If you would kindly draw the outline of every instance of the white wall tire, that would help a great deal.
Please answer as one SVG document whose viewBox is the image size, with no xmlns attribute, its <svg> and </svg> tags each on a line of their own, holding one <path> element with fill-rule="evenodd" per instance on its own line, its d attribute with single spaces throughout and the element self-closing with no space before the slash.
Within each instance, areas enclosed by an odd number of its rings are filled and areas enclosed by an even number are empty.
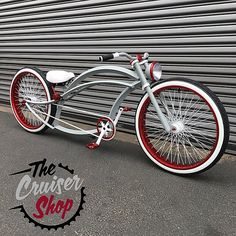
<svg viewBox="0 0 236 236">
<path fill-rule="evenodd" d="M 171 124 L 176 124 L 176 129 L 179 130 L 171 133 L 172 134 L 165 133 L 161 130 L 160 121 L 154 121 L 158 123 L 152 124 L 153 119 L 149 118 L 151 113 L 148 110 L 151 103 L 147 94 L 144 95 L 139 104 L 136 112 L 135 123 L 136 132 L 138 140 L 143 150 L 150 159 L 156 164 L 167 171 L 178 174 L 192 174 L 201 172 L 206 170 L 213 166 L 220 158 L 224 152 L 228 142 L 229 136 L 229 124 L 227 115 L 222 104 L 216 96 L 206 87 L 194 81 L 187 79 L 172 79 L 160 83 L 154 86 L 152 90 L 155 96 L 166 96 L 165 104 L 158 104 L 163 107 L 163 112 L 168 117 L 167 113 L 169 112 L 170 120 Z M 200 132 L 198 135 L 198 141 L 192 133 L 199 133 L 199 127 L 194 124 L 197 131 L 192 130 L 193 124 L 191 120 L 186 122 L 187 118 L 190 117 L 188 109 L 186 113 L 181 113 L 182 106 L 185 107 L 180 101 L 180 97 L 183 96 L 183 103 L 188 101 L 189 104 L 191 100 L 185 100 L 189 93 L 192 96 L 199 96 L 201 107 L 203 115 L 206 113 L 212 116 L 206 121 L 211 122 L 212 130 L 208 128 L 207 133 L 214 141 L 207 140 L 209 144 L 202 139 Z M 178 95 L 179 103 L 171 99 L 170 91 L 174 91 L 180 89 L 183 95 Z M 191 151 L 191 145 L 186 142 L 184 144 L 184 139 L 189 140 L 194 140 L 198 148 L 194 147 Z M 198 111 L 197 108 L 195 110 L 193 102 L 194 115 Z M 177 114 L 175 107 L 179 106 L 180 108 Z M 160 142 L 162 142 L 162 146 L 158 146 L 158 137 Z M 200 151 L 199 146 L 203 147 L 204 151 Z M 195 157 L 198 152 L 200 157 Z M 201 113 L 198 119 L 201 120 Z M 166 101 L 168 96 L 170 101 Z M 183 124 L 178 126 L 178 122 Z M 181 156 L 176 153 L 180 152 Z M 210 111 L 206 111 L 208 107 Z M 204 130 L 202 126 L 201 132 Z M 197 160 L 194 162 L 194 157 Z M 196 118 L 194 116 L 194 123 Z M 174 145 L 178 146 L 177 149 Z M 214 122 L 216 123 L 214 128 Z"/>
<path fill-rule="evenodd" d="M 48 127 L 47 125 L 35 117 L 27 108 L 24 104 L 26 99 L 34 99 L 42 101 L 46 101 L 51 100 L 52 94 L 52 90 L 50 86 L 45 79 L 45 75 L 41 71 L 37 69 L 27 68 L 23 68 L 17 72 L 12 81 L 10 91 L 10 97 L 11 107 L 14 115 L 17 121 L 20 125 L 23 128 L 27 131 L 33 133 L 40 133 L 46 130 Z M 38 112 L 38 115 L 40 115 L 46 123 L 52 124 L 53 120 L 50 116 L 55 116 L 55 107 L 50 104 L 46 105 L 38 105 L 34 107 L 41 111 L 46 113 L 46 116 Z"/>
</svg>

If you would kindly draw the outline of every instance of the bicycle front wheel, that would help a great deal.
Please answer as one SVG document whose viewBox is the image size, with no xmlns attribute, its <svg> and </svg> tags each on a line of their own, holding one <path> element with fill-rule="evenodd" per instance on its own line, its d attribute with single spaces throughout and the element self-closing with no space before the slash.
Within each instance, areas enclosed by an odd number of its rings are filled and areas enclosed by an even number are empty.
<svg viewBox="0 0 236 236">
<path fill-rule="evenodd" d="M 136 131 L 137 137 L 142 148 L 149 158 L 155 163 L 162 168 L 173 173 L 182 174 L 189 174 L 198 173 L 206 170 L 213 166 L 220 158 L 226 149 L 229 137 L 229 124 L 226 112 L 221 102 L 212 91 L 205 86 L 195 81 L 187 79 L 172 79 L 159 83 L 152 88 L 153 93 L 163 113 L 166 117 L 171 126 L 171 131 L 167 133 L 164 129 L 147 94 L 144 95 L 139 104 L 136 114 Z"/>
</svg>

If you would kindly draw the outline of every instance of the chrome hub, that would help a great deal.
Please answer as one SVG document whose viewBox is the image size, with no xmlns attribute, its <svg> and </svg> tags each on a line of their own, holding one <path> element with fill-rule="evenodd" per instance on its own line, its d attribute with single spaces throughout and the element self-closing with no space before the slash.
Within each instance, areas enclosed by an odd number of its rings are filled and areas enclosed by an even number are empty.
<svg viewBox="0 0 236 236">
<path fill-rule="evenodd" d="M 183 122 L 179 120 L 180 121 L 176 121 L 171 124 L 172 129 L 171 130 L 172 133 L 177 134 L 178 134 L 184 131 L 185 130 L 185 126 Z"/>
</svg>

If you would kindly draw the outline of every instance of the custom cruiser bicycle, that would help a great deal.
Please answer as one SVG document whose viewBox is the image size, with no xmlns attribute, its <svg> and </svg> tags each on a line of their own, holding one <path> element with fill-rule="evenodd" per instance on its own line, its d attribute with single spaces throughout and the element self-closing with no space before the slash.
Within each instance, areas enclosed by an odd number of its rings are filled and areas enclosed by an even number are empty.
<svg viewBox="0 0 236 236">
<path fill-rule="evenodd" d="M 23 68 L 16 73 L 11 85 L 10 94 L 11 106 L 15 117 L 19 124 L 26 130 L 33 133 L 44 132 L 47 128 L 56 129 L 68 133 L 78 135 L 91 135 L 96 137 L 96 142 L 88 143 L 87 148 L 94 149 L 100 146 L 102 140 L 108 141 L 114 138 L 118 121 L 123 112 L 128 112 L 130 108 L 120 106 L 125 99 L 134 89 L 141 88 L 146 92 L 137 105 L 135 120 L 135 127 L 137 138 L 141 147 L 148 157 L 156 164 L 167 171 L 178 174 L 190 174 L 202 172 L 213 166 L 222 156 L 226 148 L 229 137 L 229 124 L 227 114 L 221 102 L 209 88 L 195 81 L 184 78 L 177 78 L 159 81 L 162 73 L 161 66 L 158 62 L 148 62 L 149 54 L 139 55 L 133 57 L 127 53 L 121 52 L 99 57 L 100 61 L 106 61 L 120 57 L 126 57 L 130 62 L 132 68 L 128 69 L 119 66 L 109 65 L 99 66 L 88 70 L 77 76 L 73 73 L 60 70 L 53 70 L 46 73 L 34 68 Z M 97 85 L 105 85 L 107 84 L 124 87 L 125 88 L 116 99 L 107 116 L 65 105 L 65 102 L 87 89 Z M 61 119 L 62 108 L 95 117 L 97 121 L 95 126 L 91 129 L 85 129 Z M 86 77 L 109 72 L 124 76 L 132 80 L 102 80 L 83 82 Z M 57 85 L 63 85 L 63 91 L 59 93 L 54 90 Z"/>
</svg>

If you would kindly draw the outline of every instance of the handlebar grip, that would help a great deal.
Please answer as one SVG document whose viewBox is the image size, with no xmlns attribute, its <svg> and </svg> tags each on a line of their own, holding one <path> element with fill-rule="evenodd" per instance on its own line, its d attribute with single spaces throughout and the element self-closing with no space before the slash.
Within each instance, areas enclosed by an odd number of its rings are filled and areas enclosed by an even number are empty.
<svg viewBox="0 0 236 236">
<path fill-rule="evenodd" d="M 101 62 L 106 61 L 113 59 L 114 59 L 114 54 L 110 53 L 112 54 L 102 55 L 104 56 L 99 56 L 99 59 Z"/>
</svg>

